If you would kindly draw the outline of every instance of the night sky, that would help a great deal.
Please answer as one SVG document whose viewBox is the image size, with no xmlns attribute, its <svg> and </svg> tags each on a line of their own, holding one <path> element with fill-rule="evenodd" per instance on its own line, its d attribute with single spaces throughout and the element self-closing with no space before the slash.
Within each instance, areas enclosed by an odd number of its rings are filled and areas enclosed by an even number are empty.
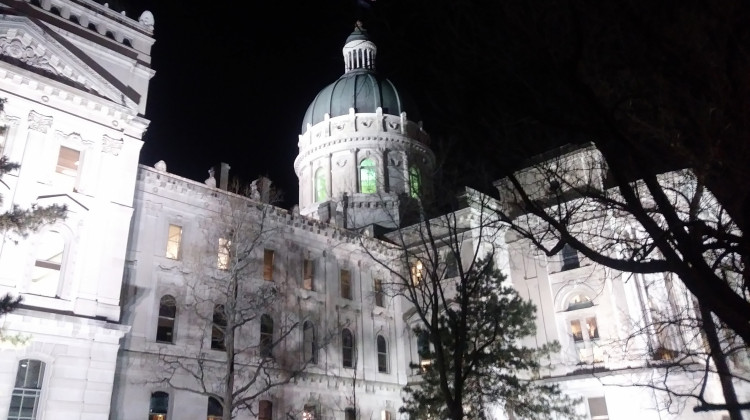
<svg viewBox="0 0 750 420">
<path fill-rule="evenodd" d="M 157 72 L 150 85 L 146 116 L 151 122 L 144 140 L 140 162 L 150 166 L 162 158 L 169 172 L 199 181 L 206 179 L 208 168 L 223 161 L 230 164 L 232 174 L 248 182 L 260 176 L 268 176 L 284 193 L 284 206 L 291 206 L 297 202 L 297 181 L 293 168 L 301 122 L 307 107 L 319 90 L 337 79 L 343 72 L 341 49 L 357 18 L 367 18 L 368 11 L 355 1 L 341 0 L 238 2 L 183 2 L 159 0 L 109 3 L 112 9 L 125 8 L 129 16 L 137 18 L 145 8 L 155 15 L 155 42 L 152 52 L 152 68 Z M 388 46 L 380 44 L 378 34 L 370 32 L 379 49 L 379 68 L 388 68 Z"/>
</svg>

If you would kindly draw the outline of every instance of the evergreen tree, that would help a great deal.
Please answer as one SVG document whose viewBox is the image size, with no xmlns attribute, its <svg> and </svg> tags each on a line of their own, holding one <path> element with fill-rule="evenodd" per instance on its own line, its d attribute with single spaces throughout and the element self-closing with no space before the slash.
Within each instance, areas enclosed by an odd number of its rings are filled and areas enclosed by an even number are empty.
<svg viewBox="0 0 750 420">
<path fill-rule="evenodd" d="M 413 418 L 492 419 L 491 410 L 500 408 L 520 418 L 537 418 L 541 414 L 555 413 L 563 417 L 574 417 L 574 404 L 561 394 L 557 386 L 533 381 L 548 353 L 557 350 L 557 344 L 540 348 L 530 348 L 521 344 L 522 339 L 535 333 L 535 309 L 532 303 L 522 299 L 496 268 L 491 254 L 479 260 L 466 272 L 459 275 L 451 305 L 447 305 L 435 318 L 437 322 L 417 326 L 415 334 L 429 339 L 430 346 L 420 345 L 421 364 L 412 367 L 422 369 L 422 382 L 405 388 L 407 396 L 402 410 Z M 505 407 L 497 407 L 498 402 Z"/>
</svg>

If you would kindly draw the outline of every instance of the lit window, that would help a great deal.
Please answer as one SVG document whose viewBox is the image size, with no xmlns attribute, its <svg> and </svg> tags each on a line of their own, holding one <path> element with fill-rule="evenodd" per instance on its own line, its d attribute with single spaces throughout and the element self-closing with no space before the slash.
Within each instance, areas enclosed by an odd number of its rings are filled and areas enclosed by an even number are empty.
<svg viewBox="0 0 750 420">
<path fill-rule="evenodd" d="M 579 320 L 574 320 L 570 322 L 571 330 L 572 335 L 575 342 L 582 342 L 583 340 L 583 333 L 581 328 L 581 324 Z"/>
<path fill-rule="evenodd" d="M 231 240 L 223 238 L 219 238 L 217 268 L 221 270 L 228 270 L 230 262 L 230 254 Z"/>
<path fill-rule="evenodd" d="M 326 172 L 323 168 L 319 168 L 315 171 L 314 180 L 314 198 L 315 202 L 321 202 L 327 200 L 328 196 L 327 181 L 326 176 Z"/>
<path fill-rule="evenodd" d="M 176 303 L 175 298 L 169 295 L 166 295 L 161 298 L 160 303 L 156 339 L 157 342 L 173 343 L 174 338 L 173 334 L 176 315 Z"/>
<path fill-rule="evenodd" d="M 65 240 L 60 232 L 49 230 L 41 234 L 38 243 L 36 251 L 36 259 L 32 273 L 28 293 L 54 297 L 58 294 L 61 275 L 61 268 L 65 245 Z"/>
<path fill-rule="evenodd" d="M 222 420 L 223 416 L 223 407 L 220 401 L 213 397 L 208 397 L 207 414 L 207 420 Z"/>
<path fill-rule="evenodd" d="M 158 391 L 151 394 L 150 403 L 149 416 L 149 420 L 165 420 L 167 419 L 169 400 L 169 393 Z"/>
<path fill-rule="evenodd" d="M 411 268 L 411 279 L 414 286 L 418 285 L 422 282 L 424 273 L 424 267 L 421 261 L 418 260 Z"/>
<path fill-rule="evenodd" d="M 260 354 L 263 357 L 272 357 L 274 323 L 272 319 L 269 315 L 265 314 L 261 316 L 260 325 L 260 340 L 259 344 Z"/>
<path fill-rule="evenodd" d="M 80 151 L 63 146 L 60 146 L 56 168 L 56 173 L 61 175 L 57 177 L 57 182 L 71 188 L 71 189 L 75 187 L 75 182 L 78 175 L 80 159 Z"/>
<path fill-rule="evenodd" d="M 271 401 L 267 400 L 259 400 L 258 420 L 272 420 L 273 414 L 273 405 Z"/>
<path fill-rule="evenodd" d="M 381 279 L 374 279 L 373 287 L 374 291 L 375 305 L 379 307 L 384 307 L 384 293 Z"/>
<path fill-rule="evenodd" d="M 378 356 L 377 360 L 378 364 L 378 371 L 382 373 L 388 373 L 388 356 L 387 343 L 385 339 L 382 335 L 378 335 L 376 341 L 377 352 Z"/>
<path fill-rule="evenodd" d="M 588 404 L 590 415 L 592 420 L 607 420 L 609 419 L 606 401 L 604 397 L 597 397 L 595 398 L 588 398 Z"/>
<path fill-rule="evenodd" d="M 391 420 L 391 412 L 387 410 L 382 410 L 381 413 L 381 419 L 379 420 Z"/>
<path fill-rule="evenodd" d="M 37 420 L 39 412 L 40 396 L 44 374 L 45 364 L 38 360 L 24 359 L 19 361 L 15 384 L 11 397 L 9 410 L 7 420 Z"/>
<path fill-rule="evenodd" d="M 215 305 L 212 320 L 211 349 L 218 350 L 226 350 L 225 341 L 225 333 L 227 325 L 227 320 L 224 309 L 224 305 Z"/>
<path fill-rule="evenodd" d="M 351 279 L 351 275 L 349 270 L 345 270 L 341 269 L 340 272 L 340 289 L 341 297 L 347 299 L 352 299 Z"/>
<path fill-rule="evenodd" d="M 264 280 L 269 281 L 273 280 L 274 256 L 274 250 L 265 249 L 264 252 L 264 273 L 263 271 Z"/>
<path fill-rule="evenodd" d="M 409 168 L 409 179 L 410 193 L 413 198 L 418 198 L 421 192 L 421 174 L 418 168 L 414 166 Z"/>
<path fill-rule="evenodd" d="M 182 232 L 182 227 L 177 225 L 170 224 L 168 231 L 168 239 L 166 251 L 166 257 L 172 259 L 176 260 L 180 258 L 180 252 Z"/>
<path fill-rule="evenodd" d="M 306 258 L 303 262 L 303 288 L 307 290 L 315 290 L 314 286 L 313 273 L 313 261 Z"/>
<path fill-rule="evenodd" d="M 342 353 L 343 367 L 348 368 L 354 368 L 354 339 L 353 335 L 351 331 L 347 329 L 342 329 Z"/>
<path fill-rule="evenodd" d="M 567 311 L 578 310 L 576 309 L 581 309 L 593 306 L 593 303 L 589 297 L 583 294 L 577 294 L 570 299 L 568 304 Z"/>
<path fill-rule="evenodd" d="M 349 407 L 345 409 L 345 419 L 343 420 L 356 420 L 356 409 L 352 407 Z"/>
<path fill-rule="evenodd" d="M 360 193 L 375 193 L 377 189 L 376 188 L 376 175 L 375 164 L 373 160 L 369 159 L 364 159 L 360 164 L 359 168 L 360 180 Z"/>
<path fill-rule="evenodd" d="M 589 339 L 598 339 L 599 337 L 597 322 L 595 317 L 588 317 L 590 318 L 586 318 L 585 324 Z"/>
<path fill-rule="evenodd" d="M 317 351 L 316 344 L 315 329 L 313 323 L 309 321 L 305 321 L 303 325 L 303 353 L 304 361 L 313 364 L 317 364 Z"/>
<path fill-rule="evenodd" d="M 562 249 L 561 253 L 562 259 L 562 265 L 561 270 L 564 271 L 576 268 L 578 268 L 580 265 L 578 253 L 574 248 L 567 244 L 565 244 Z"/>
<path fill-rule="evenodd" d="M 303 409 L 302 416 L 302 420 L 314 420 L 318 419 L 317 411 L 317 407 L 314 405 L 305 405 Z"/>
</svg>

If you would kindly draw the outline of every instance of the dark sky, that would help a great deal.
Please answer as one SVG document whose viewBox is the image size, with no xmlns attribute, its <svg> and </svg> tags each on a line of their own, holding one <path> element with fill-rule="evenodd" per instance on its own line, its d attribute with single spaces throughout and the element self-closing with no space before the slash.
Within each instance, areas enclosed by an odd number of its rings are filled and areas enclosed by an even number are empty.
<svg viewBox="0 0 750 420">
<path fill-rule="evenodd" d="M 152 50 L 152 67 L 157 72 L 151 82 L 146 117 L 151 120 L 141 155 L 141 164 L 152 165 L 161 158 L 166 162 L 169 172 L 200 181 L 206 179 L 208 168 L 222 161 L 230 164 L 233 174 L 248 182 L 261 175 L 268 176 L 284 191 L 286 207 L 297 202 L 297 180 L 293 170 L 302 118 L 307 107 L 319 90 L 339 77 L 343 72 L 341 49 L 357 18 L 368 13 L 354 0 L 264 1 L 238 2 L 181 2 L 169 0 L 133 0 L 126 3 L 110 4 L 112 8 L 127 8 L 128 16 L 137 17 L 146 8 L 155 15 L 155 44 Z M 378 43 L 377 34 L 372 35 L 381 50 L 388 47 Z"/>
</svg>

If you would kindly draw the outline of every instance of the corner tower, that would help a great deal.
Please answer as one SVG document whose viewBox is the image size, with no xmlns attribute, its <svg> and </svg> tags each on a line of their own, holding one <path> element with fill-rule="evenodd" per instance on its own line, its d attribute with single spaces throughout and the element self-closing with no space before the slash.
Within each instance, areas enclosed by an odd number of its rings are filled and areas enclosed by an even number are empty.
<svg viewBox="0 0 750 420">
<path fill-rule="evenodd" d="M 400 225 L 404 208 L 415 200 L 431 194 L 431 178 L 436 160 L 429 146 L 429 136 L 422 128 L 416 108 L 407 96 L 398 90 L 391 81 L 375 72 L 377 48 L 370 39 L 361 22 L 357 22 L 354 30 L 343 47 L 345 73 L 337 80 L 320 91 L 310 105 L 305 115 L 299 140 L 299 153 L 295 161 L 295 171 L 299 180 L 299 204 L 301 214 L 324 221 L 330 221 L 349 229 L 358 229 L 374 225 L 393 229 Z"/>
</svg>

